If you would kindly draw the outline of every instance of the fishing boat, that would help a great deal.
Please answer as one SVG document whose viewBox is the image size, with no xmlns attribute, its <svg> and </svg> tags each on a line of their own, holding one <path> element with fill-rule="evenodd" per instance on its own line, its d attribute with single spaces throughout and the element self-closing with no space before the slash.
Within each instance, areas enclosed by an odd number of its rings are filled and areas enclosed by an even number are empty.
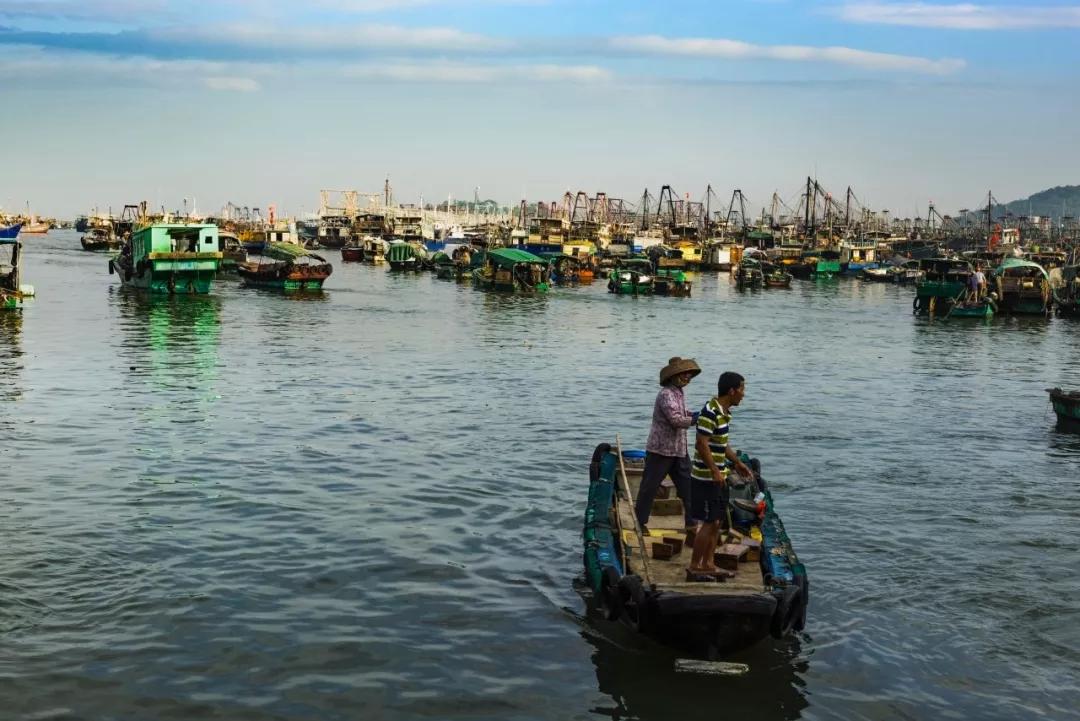
<svg viewBox="0 0 1080 721">
<path fill-rule="evenodd" d="M 994 270 L 992 282 L 996 288 L 999 305 L 1002 311 L 1014 314 L 1049 314 L 1053 306 L 1053 297 L 1048 274 L 1042 266 L 1034 262 L 1009 256 L 1003 260 L 1001 265 Z"/>
<path fill-rule="evenodd" d="M 969 262 L 965 260 L 946 258 L 920 259 L 920 269 L 924 276 L 916 283 L 916 296 L 913 301 L 913 312 L 918 315 L 945 317 L 968 317 L 985 318 L 992 317 L 995 309 L 993 300 L 986 298 L 977 300 L 969 299 L 971 280 L 974 270 Z"/>
<path fill-rule="evenodd" d="M 765 287 L 774 288 L 790 288 L 793 279 L 793 275 L 785 269 L 783 265 L 767 262 L 762 262 L 762 268 L 763 278 Z"/>
<path fill-rule="evenodd" d="M 46 234 L 50 228 L 50 223 L 41 220 L 35 216 L 31 216 L 23 225 L 21 232 L 25 234 Z"/>
<path fill-rule="evenodd" d="M 381 237 L 372 235 L 362 237 L 363 262 L 370 264 L 380 264 L 386 261 L 385 255 L 387 244 Z"/>
<path fill-rule="evenodd" d="M 218 235 L 218 246 L 219 250 L 222 254 L 222 271 L 229 273 L 236 273 L 238 264 L 247 261 L 248 254 L 243 245 L 238 235 L 231 231 L 223 230 L 219 228 Z"/>
<path fill-rule="evenodd" d="M 547 262 L 542 258 L 526 251 L 510 248 L 495 248 L 484 253 L 481 267 L 475 269 L 472 274 L 474 287 L 481 289 L 514 292 L 526 292 L 547 291 L 549 287 L 549 268 Z"/>
<path fill-rule="evenodd" d="M 584 576 L 597 608 L 610 620 L 616 620 L 643 635 L 676 650 L 711 659 L 752 646 L 767 637 L 782 638 L 805 628 L 810 586 L 806 570 L 797 557 L 757 463 L 746 459 L 756 471 L 754 479 L 731 489 L 733 527 L 737 530 L 719 550 L 730 572 L 726 580 L 691 575 L 686 571 L 691 552 L 684 542 L 683 511 L 677 499 L 654 500 L 648 531 L 638 527 L 634 511 L 635 491 L 618 446 L 603 443 L 595 448 L 589 470 L 590 484 L 584 519 Z M 745 500 L 761 494 L 763 508 Z"/>
<path fill-rule="evenodd" d="M 451 280 L 455 278 L 455 264 L 453 259 L 450 255 L 443 251 L 435 251 L 430 258 L 430 263 L 438 279 Z"/>
<path fill-rule="evenodd" d="M 653 277 L 653 293 L 659 295 L 677 297 L 690 297 L 692 289 L 692 282 L 687 274 L 680 270 L 657 270 Z"/>
<path fill-rule="evenodd" d="M 652 263 L 646 258 L 626 258 L 618 260 L 618 265 L 610 271 L 608 278 L 608 292 L 619 295 L 652 295 L 654 288 L 654 273 Z"/>
<path fill-rule="evenodd" d="M 364 249 L 360 239 L 352 238 L 343 245 L 341 249 L 341 254 L 343 262 L 362 262 L 364 259 Z"/>
<path fill-rule="evenodd" d="M 106 251 L 114 251 L 119 250 L 122 241 L 114 235 L 110 229 L 99 227 L 91 227 L 80 239 L 81 246 L 84 250 L 93 252 Z"/>
<path fill-rule="evenodd" d="M 872 268 L 864 268 L 859 274 L 860 279 L 870 282 L 885 282 L 899 284 L 909 284 L 917 282 L 923 275 L 919 261 L 915 260 L 909 260 L 901 257 Z"/>
<path fill-rule="evenodd" d="M 24 223 L 18 222 L 7 225 L 0 225 L 0 241 L 7 240 L 11 240 L 16 239 L 19 235 Z"/>
<path fill-rule="evenodd" d="M 352 235 L 352 219 L 345 214 L 328 214 L 319 217 L 316 233 L 316 241 L 319 246 L 329 248 L 339 248 L 346 244 Z"/>
<path fill-rule="evenodd" d="M 765 278 L 762 266 L 762 262 L 757 254 L 753 255 L 747 255 L 744 256 L 736 267 L 734 267 L 732 272 L 737 288 L 741 289 L 750 288 L 761 288 L 765 283 Z"/>
<path fill-rule="evenodd" d="M 248 286 L 291 292 L 320 291 L 325 281 L 332 273 L 333 267 L 326 259 L 295 243 L 280 242 L 268 242 L 262 254 L 250 254 L 245 262 L 237 264 L 237 272 Z"/>
<path fill-rule="evenodd" d="M 1046 389 L 1049 395 L 1052 406 L 1057 417 L 1058 429 L 1076 432 L 1080 432 L 1080 392 L 1076 391 L 1068 392 L 1056 387 L 1051 389 Z"/>
<path fill-rule="evenodd" d="M 417 271 L 421 270 L 428 256 L 426 249 L 421 244 L 399 241 L 391 243 L 385 255 L 386 260 L 393 271 Z"/>
<path fill-rule="evenodd" d="M 13 309 L 18 308 L 25 298 L 33 296 L 34 292 L 32 286 L 21 285 L 21 272 L 22 244 L 16 236 L 9 238 L 0 238 L 0 310 Z"/>
<path fill-rule="evenodd" d="M 124 242 L 118 255 L 109 261 L 109 272 L 118 274 L 123 284 L 157 293 L 180 294 L 207 294 L 222 264 L 217 225 L 210 224 L 152 223 L 136 229 Z"/>
<path fill-rule="evenodd" d="M 559 285 L 574 285 L 584 282 L 589 282 L 593 280 L 594 276 L 589 266 L 588 256 L 576 256 L 563 253 L 545 253 L 538 255 L 548 261 L 550 268 L 550 278 L 553 283 Z"/>
<path fill-rule="evenodd" d="M 1059 316 L 1073 318 L 1080 318 L 1080 265 L 1069 265 L 1061 269 L 1060 283 L 1053 289 L 1055 306 Z"/>
<path fill-rule="evenodd" d="M 737 264 L 741 256 L 742 247 L 729 240 L 718 238 L 709 241 L 704 249 L 702 259 L 702 268 L 709 270 L 717 270 L 725 272 L 729 272 L 734 264 Z"/>
</svg>

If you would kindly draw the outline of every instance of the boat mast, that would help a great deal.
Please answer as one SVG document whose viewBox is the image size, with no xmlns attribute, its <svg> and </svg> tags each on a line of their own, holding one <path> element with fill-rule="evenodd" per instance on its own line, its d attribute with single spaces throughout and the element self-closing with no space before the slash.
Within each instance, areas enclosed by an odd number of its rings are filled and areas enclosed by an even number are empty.
<svg viewBox="0 0 1080 721">
<path fill-rule="evenodd" d="M 805 198 L 804 217 L 804 232 L 808 239 L 811 235 L 810 224 L 811 185 L 811 179 L 808 175 Z"/>
</svg>

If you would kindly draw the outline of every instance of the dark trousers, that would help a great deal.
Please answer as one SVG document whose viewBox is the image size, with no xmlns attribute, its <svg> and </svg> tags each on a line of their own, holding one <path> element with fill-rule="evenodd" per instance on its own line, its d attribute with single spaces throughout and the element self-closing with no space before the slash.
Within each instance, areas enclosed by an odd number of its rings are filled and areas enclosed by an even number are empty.
<svg viewBox="0 0 1080 721">
<path fill-rule="evenodd" d="M 652 503 L 664 478 L 670 476 L 675 486 L 676 492 L 683 505 L 685 526 L 689 527 L 694 525 L 691 515 L 690 487 L 691 483 L 691 464 L 688 456 L 672 457 L 646 452 L 643 474 L 635 505 L 635 513 L 639 523 L 642 527 L 646 526 L 650 516 Z"/>
</svg>

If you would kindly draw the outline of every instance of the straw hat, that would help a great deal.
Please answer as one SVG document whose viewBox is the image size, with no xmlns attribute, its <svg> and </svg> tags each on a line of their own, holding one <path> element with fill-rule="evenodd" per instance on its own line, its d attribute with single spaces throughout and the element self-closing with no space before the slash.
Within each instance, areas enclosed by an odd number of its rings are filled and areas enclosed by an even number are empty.
<svg viewBox="0 0 1080 721">
<path fill-rule="evenodd" d="M 659 377 L 659 384 L 663 385 L 676 375 L 687 372 L 692 373 L 692 377 L 700 374 L 701 370 L 697 363 L 692 359 L 684 359 L 680 357 L 674 357 L 669 360 L 668 365 L 661 369 Z"/>
</svg>

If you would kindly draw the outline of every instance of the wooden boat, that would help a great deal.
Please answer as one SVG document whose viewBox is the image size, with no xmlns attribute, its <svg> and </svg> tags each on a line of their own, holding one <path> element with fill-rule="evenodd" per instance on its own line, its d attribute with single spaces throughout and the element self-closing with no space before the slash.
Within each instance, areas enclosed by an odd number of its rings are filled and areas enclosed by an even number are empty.
<svg viewBox="0 0 1080 721">
<path fill-rule="evenodd" d="M 997 304 L 991 298 L 984 298 L 978 301 L 964 300 L 953 303 L 943 318 L 963 318 L 992 319 L 997 309 Z"/>
<path fill-rule="evenodd" d="M 952 310 L 954 305 L 964 300 L 970 286 L 970 279 L 975 270 L 967 260 L 941 258 L 919 260 L 920 268 L 924 275 L 916 285 L 916 296 L 913 301 L 913 312 L 918 315 L 945 316 Z"/>
<path fill-rule="evenodd" d="M 380 264 L 385 262 L 386 243 L 380 236 L 368 235 L 363 237 L 361 242 L 363 251 L 363 262 L 370 264 Z"/>
<path fill-rule="evenodd" d="M 118 274 L 123 284 L 157 293 L 180 294 L 207 294 L 222 264 L 222 254 L 219 249 L 218 228 L 212 224 L 153 223 L 136 229 L 123 244 L 119 254 L 109 261 L 109 272 Z"/>
<path fill-rule="evenodd" d="M 1080 392 L 1076 391 L 1068 392 L 1056 387 L 1051 389 L 1046 389 L 1049 394 L 1051 403 L 1057 418 L 1058 429 L 1076 432 L 1080 432 Z"/>
<path fill-rule="evenodd" d="M 549 266 L 543 259 L 524 250 L 508 248 L 497 248 L 485 252 L 482 257 L 481 266 L 472 271 L 473 286 L 481 289 L 514 292 L 526 292 L 547 291 L 549 287 Z"/>
<path fill-rule="evenodd" d="M 438 279 L 451 280 L 455 278 L 455 264 L 453 259 L 450 255 L 443 251 L 435 251 L 430 258 L 430 263 Z"/>
<path fill-rule="evenodd" d="M 653 292 L 657 295 L 680 297 L 687 297 L 691 296 L 692 283 L 687 274 L 679 270 L 658 270 L 653 277 Z"/>
<path fill-rule="evenodd" d="M 1060 284 L 1053 289 L 1055 306 L 1059 316 L 1074 318 L 1080 318 L 1080 266 L 1070 265 L 1061 269 Z"/>
<path fill-rule="evenodd" d="M 608 292 L 620 295 L 652 295 L 654 288 L 654 284 L 652 264 L 648 259 L 640 258 L 625 258 L 619 260 L 615 268 L 610 271 L 608 278 Z"/>
<path fill-rule="evenodd" d="M 21 232 L 25 234 L 46 234 L 50 228 L 49 223 L 42 221 L 35 216 L 31 216 L 29 220 L 24 223 Z"/>
<path fill-rule="evenodd" d="M 558 285 L 575 285 L 581 282 L 587 282 L 593 280 L 594 276 L 588 265 L 590 256 L 576 256 L 563 253 L 543 253 L 538 255 L 546 260 L 549 264 L 551 282 Z"/>
<path fill-rule="evenodd" d="M 248 254 L 240 240 L 239 236 L 235 233 L 231 231 L 227 231 L 219 229 L 218 236 L 219 240 L 218 245 L 219 250 L 222 254 L 222 271 L 230 273 L 236 273 L 238 264 L 247 261 Z"/>
<path fill-rule="evenodd" d="M 733 274 L 736 285 L 738 289 L 753 288 L 759 288 L 763 286 L 765 282 L 765 277 L 762 268 L 761 261 L 757 255 L 746 255 L 733 270 Z"/>
<path fill-rule="evenodd" d="M 398 241 L 390 244 L 385 257 L 392 271 L 418 271 L 422 269 L 428 255 L 426 250 L 421 244 Z"/>
<path fill-rule="evenodd" d="M 646 253 L 651 260 L 654 269 L 685 269 L 687 265 L 681 249 L 660 244 L 651 246 L 646 249 Z"/>
<path fill-rule="evenodd" d="M 1053 297 L 1048 274 L 1042 266 L 1034 262 L 1014 257 L 1004 259 L 1001 265 L 994 270 L 992 280 L 999 298 L 998 302 L 1002 311 L 1014 314 L 1049 314 L 1053 306 Z"/>
<path fill-rule="evenodd" d="M 900 258 L 873 268 L 864 268 L 859 274 L 860 279 L 870 282 L 884 282 L 900 284 L 908 284 L 917 282 L 924 275 L 919 266 L 919 261 Z"/>
<path fill-rule="evenodd" d="M 333 269 L 330 263 L 324 258 L 295 243 L 281 243 L 273 242 L 267 244 L 263 254 L 251 254 L 245 262 L 238 264 L 237 271 L 248 286 L 281 290 L 289 292 L 320 291 L 324 282 L 332 273 Z"/>
<path fill-rule="evenodd" d="M 24 299 L 33 295 L 33 287 L 21 285 L 22 242 L 16 237 L 10 238 L 0 238 L 0 310 L 14 309 L 19 307 Z"/>
<path fill-rule="evenodd" d="M 121 244 L 121 240 L 114 235 L 111 230 L 99 227 L 91 227 L 80 239 L 81 246 L 84 250 L 93 252 L 106 251 L 115 251 L 120 249 Z"/>
<path fill-rule="evenodd" d="M 676 499 L 655 500 L 647 533 L 638 527 L 633 507 L 636 493 L 617 448 L 605 443 L 595 449 L 589 471 L 590 485 L 584 520 L 584 576 L 599 609 L 611 620 L 618 620 L 635 631 L 677 650 L 710 659 L 748 647 L 767 637 L 782 638 L 805 627 L 810 587 L 805 567 L 799 562 L 760 471 L 754 480 L 731 490 L 732 497 L 764 495 L 764 510 L 745 511 L 745 501 L 733 501 L 732 523 L 748 540 L 742 553 L 742 544 L 722 547 L 725 560 L 734 560 L 734 576 L 723 582 L 712 580 L 695 580 L 686 573 L 691 551 L 685 544 L 681 503 Z M 761 468 L 754 460 L 751 467 Z"/>
<path fill-rule="evenodd" d="M 341 247 L 341 254 L 343 262 L 362 262 L 364 259 L 364 250 L 357 240 L 351 238 L 345 245 Z"/>
<path fill-rule="evenodd" d="M 765 287 L 774 288 L 790 288 L 794 276 L 782 265 L 762 260 L 761 267 Z"/>
</svg>

